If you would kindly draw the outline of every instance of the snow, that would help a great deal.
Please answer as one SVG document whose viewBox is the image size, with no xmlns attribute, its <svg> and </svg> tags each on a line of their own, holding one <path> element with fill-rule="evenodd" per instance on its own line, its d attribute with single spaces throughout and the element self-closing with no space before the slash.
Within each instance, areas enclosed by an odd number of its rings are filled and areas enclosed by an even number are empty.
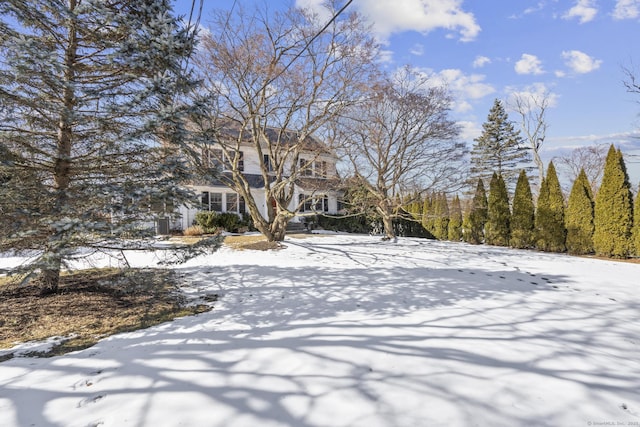
<svg viewBox="0 0 640 427">
<path fill-rule="evenodd" d="M 403 238 L 394 243 L 367 236 L 325 235 L 301 239 L 287 239 L 283 250 L 265 252 L 228 249 L 174 267 L 189 283 L 183 290 L 193 298 L 214 293 L 221 297 L 211 312 L 104 339 L 92 348 L 58 357 L 43 359 L 19 357 L 0 363 L 0 426 L 303 426 L 537 426 L 640 425 L 640 300 L 638 290 L 640 265 L 536 252 Z M 134 266 L 153 264 L 159 256 L 134 252 L 127 257 Z M 0 266 L 16 259 L 0 256 Z"/>
</svg>

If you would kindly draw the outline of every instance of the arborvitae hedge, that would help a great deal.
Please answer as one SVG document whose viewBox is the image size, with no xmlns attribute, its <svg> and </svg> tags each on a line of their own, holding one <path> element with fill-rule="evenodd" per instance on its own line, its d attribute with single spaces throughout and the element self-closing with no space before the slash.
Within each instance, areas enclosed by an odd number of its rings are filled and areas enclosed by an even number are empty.
<svg viewBox="0 0 640 427">
<path fill-rule="evenodd" d="M 567 231 L 566 243 L 567 251 L 573 254 L 587 254 L 593 252 L 594 212 L 594 206 L 593 197 L 590 184 L 583 168 L 573 185 L 569 198 L 565 218 L 565 224 Z"/>
<path fill-rule="evenodd" d="M 529 181 L 525 171 L 521 170 L 517 183 L 514 196 L 511 220 L 511 232 L 510 245 L 516 248 L 530 248 L 534 246 L 534 229 L 535 225 L 534 220 L 534 212 L 535 210 Z"/>
<path fill-rule="evenodd" d="M 444 193 L 434 195 L 433 207 L 434 215 L 434 230 L 433 235 L 439 240 L 446 240 L 448 237 L 449 211 L 446 196 Z"/>
<path fill-rule="evenodd" d="M 612 144 L 607 155 L 602 183 L 596 197 L 594 223 L 595 228 L 593 238 L 594 248 L 597 255 L 623 258 L 630 255 L 632 246 L 631 241 L 632 219 L 632 196 L 629 182 L 621 152 L 617 151 Z"/>
<path fill-rule="evenodd" d="M 562 193 L 553 162 L 550 162 L 548 169 L 546 178 L 543 180 L 540 191 L 535 218 L 536 238 L 536 244 L 537 248 L 543 251 L 556 252 L 563 252 L 565 248 L 566 231 L 564 225 L 564 202 Z"/>
<path fill-rule="evenodd" d="M 485 240 L 487 244 L 501 246 L 506 246 L 509 244 L 510 230 L 510 213 L 508 195 L 505 183 L 501 176 L 494 172 L 491 180 L 488 201 L 488 210 L 487 221 L 485 225 Z"/>
<path fill-rule="evenodd" d="M 433 207 L 434 202 L 433 195 L 427 195 L 424 200 L 423 204 L 422 213 L 422 225 L 430 234 L 434 235 L 435 228 L 434 205 Z"/>
<path fill-rule="evenodd" d="M 634 215 L 633 238 L 633 244 L 635 251 L 634 250 L 635 255 L 640 257 L 640 184 L 636 196 L 634 207 Z"/>
<path fill-rule="evenodd" d="M 462 237 L 462 223 L 463 221 L 461 205 L 458 195 L 453 198 L 451 205 L 450 214 L 450 220 L 448 226 L 448 240 L 457 242 L 461 241 Z"/>
<path fill-rule="evenodd" d="M 466 241 L 473 244 L 481 244 L 484 240 L 484 228 L 487 218 L 487 212 L 488 204 L 484 185 L 482 179 L 479 179 L 470 210 L 469 215 L 469 229 L 468 233 L 465 233 Z"/>
</svg>

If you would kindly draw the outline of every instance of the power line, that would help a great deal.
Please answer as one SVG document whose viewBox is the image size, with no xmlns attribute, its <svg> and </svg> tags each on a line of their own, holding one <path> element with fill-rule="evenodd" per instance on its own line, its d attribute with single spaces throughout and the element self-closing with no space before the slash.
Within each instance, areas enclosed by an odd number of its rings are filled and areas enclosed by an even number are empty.
<svg viewBox="0 0 640 427">
<path fill-rule="evenodd" d="M 265 88 L 283 74 L 309 47 L 313 43 L 344 11 L 351 4 L 353 0 L 348 0 L 343 6 L 340 10 L 338 10 L 328 22 L 310 39 L 307 42 L 301 51 L 297 53 L 285 67 L 277 74 L 269 80 L 261 87 L 260 91 L 264 90 Z"/>
</svg>

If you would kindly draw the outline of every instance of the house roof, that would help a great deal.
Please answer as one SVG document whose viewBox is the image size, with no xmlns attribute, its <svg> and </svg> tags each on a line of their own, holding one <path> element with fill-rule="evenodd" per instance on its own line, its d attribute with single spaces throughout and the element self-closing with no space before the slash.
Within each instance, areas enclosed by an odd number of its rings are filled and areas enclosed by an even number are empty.
<svg viewBox="0 0 640 427">
<path fill-rule="evenodd" d="M 191 185 L 214 186 L 221 186 L 228 187 L 228 183 L 231 182 L 231 172 L 221 172 L 214 176 L 210 176 L 209 179 L 199 178 L 193 181 Z M 261 174 L 251 174 L 243 173 L 243 175 L 247 181 L 250 188 L 257 189 L 264 188 L 264 180 Z"/>
<path fill-rule="evenodd" d="M 296 131 L 271 127 L 263 128 L 262 137 L 274 144 L 278 144 L 284 149 L 296 144 L 301 144 L 301 148 L 305 151 L 311 151 L 317 153 L 332 155 L 335 154 L 327 145 L 311 135 L 308 135 L 300 142 L 300 133 Z M 241 138 L 241 142 L 248 144 L 253 142 L 252 137 L 250 133 L 250 129 L 242 128 L 235 123 L 219 127 L 216 132 L 221 140 L 227 139 L 235 142 Z M 265 140 L 263 146 L 267 145 Z"/>
</svg>

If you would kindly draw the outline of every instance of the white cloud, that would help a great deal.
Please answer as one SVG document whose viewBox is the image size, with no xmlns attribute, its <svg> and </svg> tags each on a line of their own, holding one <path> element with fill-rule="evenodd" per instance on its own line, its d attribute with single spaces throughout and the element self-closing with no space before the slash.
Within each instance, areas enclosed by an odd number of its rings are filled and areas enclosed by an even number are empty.
<svg viewBox="0 0 640 427">
<path fill-rule="evenodd" d="M 422 56 L 424 53 L 424 46 L 421 44 L 417 43 L 410 49 L 410 53 L 416 56 Z"/>
<path fill-rule="evenodd" d="M 640 17 L 640 0 L 617 0 L 614 10 L 612 14 L 613 18 L 618 20 L 627 19 L 634 19 Z"/>
<path fill-rule="evenodd" d="M 565 60 L 565 64 L 575 73 L 583 74 L 591 72 L 599 68 L 602 63 L 602 60 L 597 60 L 582 52 L 577 50 L 570 51 L 563 51 L 562 56 Z"/>
<path fill-rule="evenodd" d="M 555 76 L 559 78 L 562 78 L 566 76 L 566 73 L 564 71 L 560 70 L 555 70 L 557 71 L 554 71 Z"/>
<path fill-rule="evenodd" d="M 510 19 L 519 19 L 527 15 L 532 14 L 538 12 L 542 10 L 546 7 L 546 2 L 544 1 L 540 1 L 534 6 L 533 6 L 526 8 L 523 12 L 519 14 L 515 14 L 510 16 Z"/>
<path fill-rule="evenodd" d="M 544 72 L 542 68 L 541 62 L 537 56 L 529 54 L 522 54 L 521 59 L 515 63 L 515 69 L 516 73 L 521 74 L 535 74 L 533 75 L 543 74 Z"/>
<path fill-rule="evenodd" d="M 373 23 L 373 29 L 381 40 L 385 40 L 392 34 L 407 31 L 414 31 L 426 33 L 439 29 L 447 30 L 457 34 L 461 41 L 470 41 L 476 38 L 481 29 L 477 22 L 473 13 L 465 11 L 462 7 L 463 0 L 399 0 L 391 1 L 369 0 L 362 0 L 353 3 L 352 7 L 357 9 Z M 296 5 L 317 8 L 320 3 L 318 0 L 296 0 Z"/>
<path fill-rule="evenodd" d="M 438 72 L 430 70 L 422 71 L 428 75 L 434 85 L 445 85 L 451 92 L 454 98 L 453 110 L 459 113 L 467 112 L 471 110 L 472 106 L 470 101 L 480 99 L 497 91 L 492 85 L 485 82 L 486 76 L 481 74 L 474 74 L 468 75 L 458 69 L 446 69 Z"/>
<path fill-rule="evenodd" d="M 482 129 L 481 125 L 476 122 L 470 121 L 458 121 L 457 123 L 460 127 L 460 139 L 469 141 L 473 140 L 479 137 L 482 133 Z"/>
<path fill-rule="evenodd" d="M 505 88 L 505 92 L 508 94 L 507 99 L 507 105 L 515 105 L 516 98 L 523 100 L 525 106 L 528 105 L 532 107 L 541 105 L 544 101 L 547 107 L 551 108 L 557 106 L 559 97 L 556 93 L 552 92 L 544 83 L 535 83 L 521 88 L 513 87 L 510 86 Z"/>
<path fill-rule="evenodd" d="M 594 6 L 596 2 L 593 0 L 577 0 L 575 5 L 564 14 L 562 18 L 567 19 L 578 18 L 581 24 L 588 22 L 594 19 L 598 11 Z"/>
<path fill-rule="evenodd" d="M 378 53 L 378 54 L 377 58 L 380 63 L 387 64 L 393 63 L 393 58 L 394 52 L 391 50 L 385 50 L 381 49 Z"/>
<path fill-rule="evenodd" d="M 490 63 L 491 63 L 491 59 L 485 56 L 477 56 L 474 60 L 472 66 L 473 64 L 473 68 L 481 68 Z"/>
</svg>

